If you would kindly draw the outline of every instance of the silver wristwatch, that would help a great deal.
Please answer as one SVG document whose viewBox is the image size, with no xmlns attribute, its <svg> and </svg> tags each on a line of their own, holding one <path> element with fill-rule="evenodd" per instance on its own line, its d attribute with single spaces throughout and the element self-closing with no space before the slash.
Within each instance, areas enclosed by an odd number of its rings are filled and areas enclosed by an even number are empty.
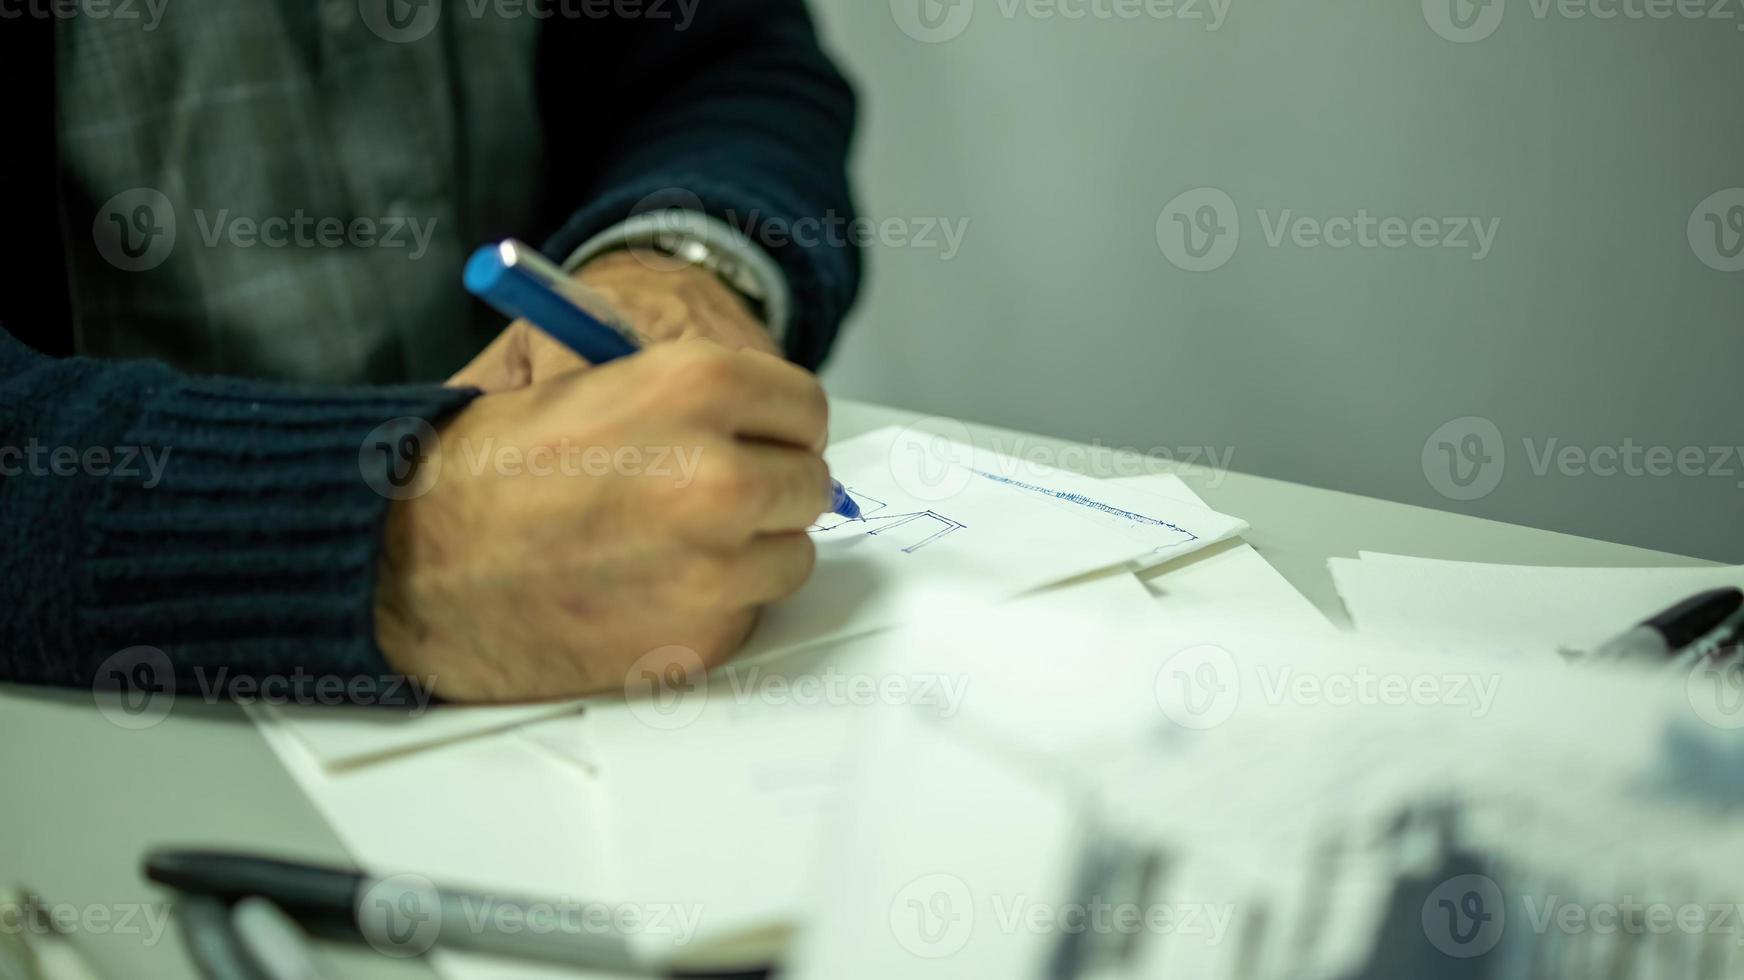
<svg viewBox="0 0 1744 980">
<path fill-rule="evenodd" d="M 629 249 L 646 249 L 671 259 L 675 266 L 696 266 L 707 270 L 740 295 L 765 323 L 777 345 L 784 349 L 791 301 L 786 279 L 777 265 L 759 246 L 737 229 L 709 215 L 694 211 L 670 209 L 639 214 L 587 241 L 570 256 L 564 267 L 570 271 L 601 255 Z"/>
</svg>

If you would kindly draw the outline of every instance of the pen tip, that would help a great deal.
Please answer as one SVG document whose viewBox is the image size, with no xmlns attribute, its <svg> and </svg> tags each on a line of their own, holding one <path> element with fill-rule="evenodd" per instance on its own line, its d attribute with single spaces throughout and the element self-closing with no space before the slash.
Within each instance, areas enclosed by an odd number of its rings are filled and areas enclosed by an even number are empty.
<svg viewBox="0 0 1744 980">
<path fill-rule="evenodd" d="M 833 511 L 844 518 L 857 519 L 861 517 L 861 512 L 857 503 L 845 490 L 840 483 L 834 483 Z"/>
</svg>

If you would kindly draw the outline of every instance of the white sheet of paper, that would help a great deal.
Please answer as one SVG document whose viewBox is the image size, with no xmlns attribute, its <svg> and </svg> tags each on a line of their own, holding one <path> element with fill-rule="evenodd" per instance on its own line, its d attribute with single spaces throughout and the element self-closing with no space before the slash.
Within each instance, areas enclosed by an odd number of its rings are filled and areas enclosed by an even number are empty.
<svg viewBox="0 0 1744 980">
<path fill-rule="evenodd" d="M 931 624 L 856 637 L 769 662 L 741 663 L 700 680 L 658 709 L 647 701 L 595 705 L 577 723 L 587 740 L 571 743 L 578 763 L 596 769 L 621 876 L 631 894 L 682 898 L 709 908 L 702 939 L 714 943 L 748 933 L 788 928 L 805 918 L 821 856 L 829 851 L 823 832 L 837 804 L 852 746 L 875 719 L 890 711 L 929 710 L 950 718 L 966 710 L 982 680 L 955 668 L 911 661 L 911 650 L 938 642 L 937 630 L 965 627 Z M 1151 597 L 1130 573 L 1119 571 L 1022 598 L 977 615 L 997 617 L 1008 611 L 1044 605 L 1053 616 L 1089 615 L 1109 624 L 1118 616 L 1137 623 L 1151 617 Z M 1037 648 L 1034 656 L 1060 660 L 1060 647 Z"/>
<path fill-rule="evenodd" d="M 323 765 L 335 769 L 364 764 L 407 752 L 421 750 L 493 732 L 499 732 L 542 719 L 578 712 L 581 701 L 503 706 L 434 705 L 422 710 L 335 705 L 329 706 L 259 703 L 258 710 L 296 736 Z"/>
<path fill-rule="evenodd" d="M 1200 507 L 952 442 L 907 428 L 889 427 L 837 444 L 826 453 L 834 473 L 863 510 L 858 521 L 827 514 L 813 530 L 819 560 L 812 578 L 797 594 L 767 609 L 746 651 L 752 656 L 954 614 L 1108 566 L 1136 560 L 1151 562 L 1189 553 L 1245 529 L 1243 522 Z"/>
<path fill-rule="evenodd" d="M 330 771 L 289 726 L 276 721 L 255 705 L 249 709 L 265 738 L 362 868 L 378 876 L 420 875 L 434 882 L 559 901 L 620 903 L 608 839 L 603 828 L 597 785 L 516 732 L 497 732 L 343 771 Z M 437 948 L 429 956 L 438 973 L 452 980 L 603 980 L 620 974 L 584 971 Z"/>
<path fill-rule="evenodd" d="M 1205 551 L 1171 564 L 1164 574 L 1142 576 L 1145 585 L 1157 599 L 1158 612 L 1172 619 L 1213 618 L 1263 624 L 1280 631 L 1327 631 L 1335 629 L 1323 614 L 1249 544 L 1238 543 Z M 1110 485 L 1142 489 L 1154 494 L 1204 507 L 1204 503 L 1185 482 L 1170 473 L 1105 480 Z"/>
<path fill-rule="evenodd" d="M 1643 568 L 1575 568 L 1503 565 L 1438 560 L 1364 552 L 1359 559 L 1330 559 L 1332 576 L 1359 632 L 1427 645 L 1461 649 L 1480 647 L 1518 656 L 1553 656 L 1560 649 L 1585 650 L 1598 645 L 1666 607 L 1705 589 L 1744 585 L 1744 567 Z"/>
<path fill-rule="evenodd" d="M 917 727 L 959 734 L 965 747 L 994 763 L 971 768 L 940 738 L 918 746 L 894 734 L 867 740 L 866 778 L 833 832 L 845 840 L 827 874 L 820 917 L 803 939 L 792 972 L 800 978 L 1039 975 L 1067 936 L 990 924 L 1024 922 L 1011 908 L 1069 900 L 1191 902 L 1202 917 L 1195 928 L 1133 940 L 1131 961 L 1085 972 L 1100 977 L 1350 975 L 1368 963 L 1397 875 L 1433 871 L 1416 832 L 1390 847 L 1405 812 L 1436 814 L 1455 803 L 1502 854 L 1564 871 L 1600 866 L 1592 882 L 1614 888 L 1618 871 L 1677 883 L 1686 897 L 1723 891 L 1729 865 L 1715 855 L 1744 853 L 1744 834 L 1721 801 L 1736 792 L 1709 771 L 1737 755 L 1734 735 L 1694 718 L 1682 683 L 1645 683 L 1618 675 L 1424 655 L 1334 632 L 1307 640 L 1290 633 L 1234 629 L 1209 638 L 1222 652 L 1185 673 L 1212 675 L 1214 713 L 1126 712 L 1132 725 L 1113 752 L 1067 747 L 1066 765 L 1026 764 L 1036 704 L 1003 695 L 989 710 L 1012 717 L 991 729 L 979 716 Z M 1046 808 L 1046 796 L 1020 804 L 998 791 L 1004 769 L 1083 784 L 1057 796 L 1084 802 L 1088 842 L 1124 841 L 1156 848 L 1168 871 L 1149 894 L 1114 896 L 1082 888 L 1069 818 L 1028 828 L 1024 845 L 1004 844 L 1007 824 Z M 1490 819 L 1499 813 L 1569 833 L 1571 844 L 1523 840 Z M 1140 710 L 1152 692 L 1115 677 L 1085 715 L 1120 700 Z M 1397 927 L 1420 931 L 1417 898 Z M 1336 872 L 1324 864 L 1327 843 L 1339 845 Z M 1361 678 L 1387 679 L 1352 697 Z M 1682 773 L 1667 761 L 1690 752 Z"/>
<path fill-rule="evenodd" d="M 818 867 L 820 886 L 807 929 L 801 935 L 784 975 L 800 980 L 928 980 L 950 978 L 1012 978 L 1044 976 L 1048 954 L 1059 938 L 1049 929 L 1032 927 L 1023 914 L 1073 898 L 1082 823 L 1067 792 L 977 739 L 959 738 L 957 729 L 909 714 L 885 717 L 865 741 L 831 827 L 832 841 Z"/>
</svg>

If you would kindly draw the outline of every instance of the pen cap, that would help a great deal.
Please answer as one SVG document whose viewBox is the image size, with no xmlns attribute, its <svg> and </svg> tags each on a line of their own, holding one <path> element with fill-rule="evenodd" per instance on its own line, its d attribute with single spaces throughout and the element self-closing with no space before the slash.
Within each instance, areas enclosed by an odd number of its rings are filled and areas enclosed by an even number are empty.
<svg viewBox="0 0 1744 980">
<path fill-rule="evenodd" d="M 468 291 L 505 315 L 526 319 L 546 328 L 567 319 L 568 313 L 562 306 L 565 300 L 608 327 L 613 321 L 610 305 L 595 293 L 568 276 L 535 251 L 519 242 L 510 240 L 497 245 L 479 247 L 468 261 L 463 272 L 463 284 Z M 631 353 L 635 348 L 626 341 L 626 346 Z"/>
</svg>

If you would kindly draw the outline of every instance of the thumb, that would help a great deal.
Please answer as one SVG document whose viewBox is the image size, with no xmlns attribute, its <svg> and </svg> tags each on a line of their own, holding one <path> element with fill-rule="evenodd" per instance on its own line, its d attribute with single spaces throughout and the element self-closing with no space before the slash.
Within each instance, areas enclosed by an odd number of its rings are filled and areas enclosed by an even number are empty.
<svg viewBox="0 0 1744 980">
<path fill-rule="evenodd" d="M 521 329 L 522 324 L 518 321 L 504 330 L 469 362 L 447 380 L 447 386 L 476 388 L 486 393 L 495 393 L 525 386 L 528 382 L 528 370 L 525 338 Z"/>
<path fill-rule="evenodd" d="M 529 383 L 539 382 L 563 374 L 591 367 L 588 362 L 568 347 L 541 331 L 528 325 L 524 331 L 526 352 L 530 375 Z"/>
</svg>

